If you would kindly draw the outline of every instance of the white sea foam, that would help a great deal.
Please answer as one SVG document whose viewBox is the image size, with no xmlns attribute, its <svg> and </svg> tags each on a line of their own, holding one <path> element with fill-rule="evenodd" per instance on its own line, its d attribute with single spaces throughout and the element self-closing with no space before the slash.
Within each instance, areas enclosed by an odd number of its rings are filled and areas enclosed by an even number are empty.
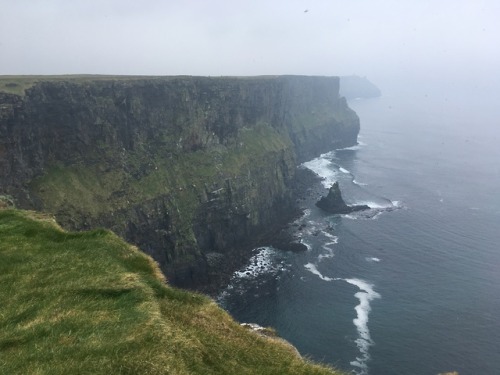
<svg viewBox="0 0 500 375">
<path fill-rule="evenodd" d="M 321 231 L 322 234 L 332 241 L 331 243 L 334 244 L 338 243 L 338 237 L 326 231 Z"/>
<path fill-rule="evenodd" d="M 358 339 L 355 340 L 357 346 L 360 352 L 360 356 L 355 358 L 357 359 L 351 362 L 351 365 L 357 367 L 359 370 L 358 375 L 363 375 L 367 374 L 367 362 L 370 358 L 369 351 L 369 347 L 374 344 L 371 338 L 368 326 L 369 316 L 371 309 L 370 303 L 373 299 L 380 298 L 380 294 L 379 294 L 373 290 L 373 285 L 363 280 L 354 278 L 343 279 L 350 284 L 357 286 L 361 290 L 354 295 L 359 300 L 359 304 L 355 308 L 357 315 L 353 322 L 358 332 Z"/>
<path fill-rule="evenodd" d="M 357 185 L 360 186 L 366 186 L 369 184 L 359 182 L 354 179 L 353 180 L 352 182 Z"/>
<path fill-rule="evenodd" d="M 339 150 L 359 150 L 361 147 L 366 146 L 366 143 L 363 142 L 358 140 L 357 144 L 352 146 L 347 147 L 338 149 Z"/>
<path fill-rule="evenodd" d="M 275 270 L 274 262 L 272 258 L 274 254 L 274 250 L 269 247 L 262 247 L 255 255 L 251 257 L 248 264 L 243 268 L 233 273 L 233 278 L 254 278 L 260 274 Z"/>
<path fill-rule="evenodd" d="M 239 270 L 234 272 L 227 286 L 216 298 L 217 302 L 224 307 L 231 295 L 244 295 L 247 291 L 249 285 L 259 285 L 262 283 L 266 283 L 269 278 L 279 278 L 282 272 L 286 272 L 290 265 L 285 263 L 278 255 L 281 253 L 270 247 L 262 247 L 257 249 L 256 255 L 252 256 L 247 264 Z"/>
<path fill-rule="evenodd" d="M 304 241 L 301 238 L 300 243 L 306 246 L 307 247 L 307 251 L 308 251 L 312 250 L 312 246 L 308 243 Z"/>
<path fill-rule="evenodd" d="M 358 220 L 358 216 L 351 214 L 343 214 L 345 215 L 341 215 L 345 218 L 353 220 Z"/>
<path fill-rule="evenodd" d="M 301 233 L 306 234 L 311 236 L 318 232 L 318 228 L 319 224 L 318 222 L 312 220 L 308 220 L 306 223 L 307 225 L 301 229 Z M 303 224 L 303 219 L 302 222 Z"/>
<path fill-rule="evenodd" d="M 328 253 L 318 255 L 317 260 L 318 258 L 318 262 L 324 261 L 322 260 L 324 259 L 330 259 L 334 257 L 334 253 L 332 249 L 328 249 L 327 252 Z"/>
<path fill-rule="evenodd" d="M 359 201 L 361 202 L 356 202 L 356 205 L 366 205 L 370 207 L 372 209 L 380 209 L 389 208 L 393 206 L 392 201 L 391 203 L 383 204 L 379 202 L 369 201 Z"/>
<path fill-rule="evenodd" d="M 374 343 L 370 336 L 370 332 L 368 327 L 369 315 L 371 308 L 370 302 L 375 299 L 380 298 L 380 294 L 374 291 L 373 285 L 363 280 L 355 278 L 348 278 L 344 279 L 340 278 L 332 278 L 324 275 L 318 270 L 316 265 L 312 263 L 307 263 L 304 267 L 309 271 L 323 280 L 328 282 L 342 280 L 357 287 L 360 290 L 353 295 L 359 300 L 359 304 L 354 307 L 357 315 L 353 321 L 358 333 L 358 337 L 355 341 L 360 353 L 350 364 L 358 369 L 355 372 L 359 375 L 368 375 L 368 368 L 367 363 L 370 359 L 369 349 Z"/>
<path fill-rule="evenodd" d="M 380 262 L 380 259 L 376 257 L 366 257 L 365 260 L 369 262 Z"/>
<path fill-rule="evenodd" d="M 332 156 L 328 153 L 322 155 L 319 157 L 311 160 L 302 164 L 305 167 L 311 170 L 323 179 L 322 184 L 327 188 L 331 187 L 331 186 L 337 179 L 337 172 L 333 167 L 333 163 L 327 158 Z"/>
<path fill-rule="evenodd" d="M 367 205 L 371 210 L 360 211 L 342 215 L 342 217 L 352 220 L 365 219 L 369 219 L 373 220 L 377 219 L 384 213 L 392 211 L 398 209 L 404 208 L 403 204 L 399 201 L 391 201 L 385 198 L 381 198 L 386 202 L 376 201 L 357 201 L 352 204 L 361 205 Z"/>
<path fill-rule="evenodd" d="M 318 256 L 318 261 L 320 262 L 324 259 L 334 258 L 334 254 L 333 245 L 334 245 L 338 243 L 338 237 L 329 233 L 325 231 L 321 231 L 322 234 L 329 239 L 329 242 L 325 242 L 322 246 L 322 248 L 327 252 Z"/>
<path fill-rule="evenodd" d="M 357 292 L 353 295 L 359 300 L 359 304 L 354 307 L 357 315 L 353 321 L 358 333 L 358 337 L 355 341 L 360 353 L 350 364 L 358 369 L 355 372 L 359 375 L 368 375 L 368 368 L 367 363 L 370 359 L 369 349 L 374 343 L 371 338 L 368 326 L 369 316 L 371 309 L 370 302 L 376 298 L 380 298 L 380 294 L 374 291 L 373 285 L 363 280 L 355 278 L 348 278 L 344 279 L 325 276 L 318 270 L 316 265 L 312 263 L 308 263 L 304 267 L 309 271 L 317 276 L 321 279 L 328 282 L 342 280 L 359 288 L 360 291 Z"/>
<path fill-rule="evenodd" d="M 304 265 L 305 268 L 312 273 L 316 275 L 321 279 L 325 281 L 334 281 L 335 279 L 328 277 L 324 276 L 320 273 L 315 265 L 311 263 L 306 263 L 308 264 Z"/>
<path fill-rule="evenodd" d="M 358 144 L 353 146 L 352 146 L 339 149 L 340 150 L 351 150 L 353 151 L 358 150 L 360 149 L 360 145 Z"/>
<path fill-rule="evenodd" d="M 350 362 L 351 365 L 359 368 L 360 371 L 356 371 L 354 372 L 358 375 L 363 375 L 368 374 L 368 367 L 361 357 L 360 358 L 356 357 L 356 360 Z"/>
<path fill-rule="evenodd" d="M 339 169 L 342 173 L 347 174 L 349 174 L 352 173 L 348 170 L 342 167 L 339 167 Z"/>
<path fill-rule="evenodd" d="M 324 259 L 326 259 L 333 258 L 335 254 L 333 249 L 331 246 L 335 243 L 331 242 L 333 243 L 329 243 L 322 245 L 322 248 L 327 252 L 319 255 L 318 256 L 318 261 L 320 262 Z"/>
</svg>

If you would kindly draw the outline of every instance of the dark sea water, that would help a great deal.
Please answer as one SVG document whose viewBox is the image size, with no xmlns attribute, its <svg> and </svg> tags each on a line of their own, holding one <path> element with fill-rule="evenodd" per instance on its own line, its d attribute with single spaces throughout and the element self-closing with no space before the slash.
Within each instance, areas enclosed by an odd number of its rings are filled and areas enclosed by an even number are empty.
<svg viewBox="0 0 500 375">
<path fill-rule="evenodd" d="M 446 371 L 457 371 L 461 374 L 500 374 L 500 110 L 492 97 L 435 95 L 388 95 L 375 99 L 353 101 L 350 105 L 360 115 L 362 128 L 357 146 L 328 153 L 304 164 L 324 178 L 325 187 L 338 180 L 347 203 L 367 204 L 373 209 L 349 215 L 327 215 L 314 206 L 315 197 L 306 202 L 305 213 L 294 225 L 307 225 L 299 232 L 310 249 L 304 253 L 286 253 L 270 248 L 262 248 L 246 268 L 235 274 L 229 286 L 219 297 L 220 302 L 237 320 L 275 327 L 280 335 L 295 345 L 303 355 L 357 374 L 387 375 L 394 374 L 435 374 Z"/>
</svg>

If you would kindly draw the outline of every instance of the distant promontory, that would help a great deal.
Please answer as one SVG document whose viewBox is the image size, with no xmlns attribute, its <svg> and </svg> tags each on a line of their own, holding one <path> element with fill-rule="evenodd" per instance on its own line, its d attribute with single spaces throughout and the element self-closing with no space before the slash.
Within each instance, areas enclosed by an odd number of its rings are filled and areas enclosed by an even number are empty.
<svg viewBox="0 0 500 375">
<path fill-rule="evenodd" d="M 340 77 L 340 95 L 347 99 L 364 98 L 372 98 L 381 96 L 381 92 L 379 88 L 365 77 L 356 76 L 355 74 L 351 76 L 344 76 Z"/>
</svg>

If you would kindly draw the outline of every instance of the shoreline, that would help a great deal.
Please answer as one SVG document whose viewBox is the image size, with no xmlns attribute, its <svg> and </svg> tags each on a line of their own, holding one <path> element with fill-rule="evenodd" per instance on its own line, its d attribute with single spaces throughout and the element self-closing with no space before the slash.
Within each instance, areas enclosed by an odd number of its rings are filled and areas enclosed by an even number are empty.
<svg viewBox="0 0 500 375">
<path fill-rule="evenodd" d="M 300 238 L 297 234 L 302 228 L 294 226 L 294 222 L 299 218 L 303 216 L 307 205 L 314 199 L 323 193 L 319 191 L 324 189 L 319 176 L 308 168 L 302 167 L 300 163 L 297 167 L 297 172 L 294 190 L 295 207 L 288 217 L 274 224 L 272 228 L 261 236 L 256 240 L 243 245 L 229 257 L 219 253 L 224 258 L 220 258 L 209 271 L 209 281 L 207 284 L 198 286 L 191 290 L 204 294 L 212 298 L 216 298 L 229 284 L 230 280 L 234 273 L 246 265 L 254 255 L 258 253 L 260 248 L 269 246 L 284 252 L 296 252 L 302 250 L 297 250 L 294 246 Z"/>
</svg>

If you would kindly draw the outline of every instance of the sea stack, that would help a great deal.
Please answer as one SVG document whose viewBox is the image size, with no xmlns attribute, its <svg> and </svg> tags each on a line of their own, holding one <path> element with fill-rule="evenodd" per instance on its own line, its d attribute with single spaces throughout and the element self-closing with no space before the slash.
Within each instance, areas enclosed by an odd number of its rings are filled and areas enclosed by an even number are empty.
<svg viewBox="0 0 500 375">
<path fill-rule="evenodd" d="M 370 209 L 370 207 L 366 205 L 356 205 L 350 206 L 346 204 L 342 198 L 338 182 L 335 182 L 330 188 L 327 196 L 320 199 L 316 204 L 316 206 L 327 212 L 334 214 L 347 214 L 352 212 Z"/>
</svg>

